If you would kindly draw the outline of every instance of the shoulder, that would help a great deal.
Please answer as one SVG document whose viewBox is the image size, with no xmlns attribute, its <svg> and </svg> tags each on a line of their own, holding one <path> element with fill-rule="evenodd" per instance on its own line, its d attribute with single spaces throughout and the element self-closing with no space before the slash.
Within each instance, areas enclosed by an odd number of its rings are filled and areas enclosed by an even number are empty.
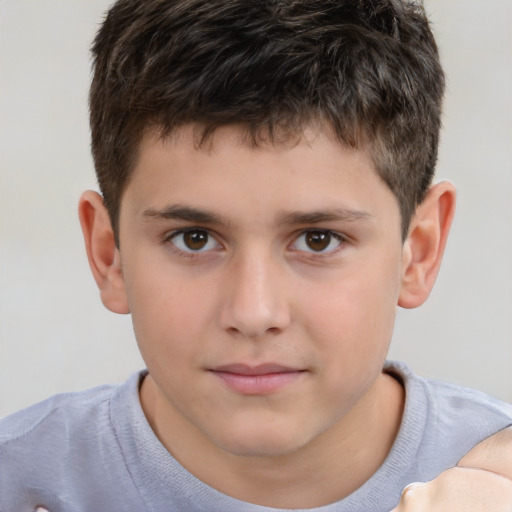
<svg viewBox="0 0 512 512">
<path fill-rule="evenodd" d="M 59 478 L 60 472 L 65 471 L 63 461 L 79 461 L 95 443 L 109 428 L 109 401 L 116 387 L 113 386 L 104 386 L 86 391 L 57 395 L 0 420 L 0 490 L 6 479 L 6 474 L 9 473 L 9 480 L 14 479 L 21 482 L 30 475 L 37 483 L 43 474 L 50 476 L 48 469 L 52 464 L 57 468 L 53 476 Z"/>
<path fill-rule="evenodd" d="M 414 400 L 415 404 L 422 402 L 429 416 L 442 427 L 445 422 L 447 427 L 463 423 L 469 428 L 484 429 L 490 428 L 492 434 L 512 424 L 512 404 L 504 402 L 478 390 L 439 380 L 421 377 L 413 373 L 409 367 L 403 363 L 390 362 L 386 365 L 386 370 L 396 374 L 404 383 L 410 399 Z"/>
<path fill-rule="evenodd" d="M 80 392 L 61 394 L 54 396 L 4 418 L 0 419 L 0 451 L 12 443 L 26 439 L 50 429 L 55 432 L 57 426 L 64 427 L 74 423 L 80 425 L 84 416 L 99 412 L 101 405 L 109 400 L 117 386 L 107 385 Z"/>
<path fill-rule="evenodd" d="M 448 429 L 454 425 L 459 425 L 468 431 L 472 431 L 484 438 L 512 424 L 512 405 L 489 395 L 482 391 L 450 383 L 428 379 L 423 379 L 428 390 L 431 411 L 435 416 L 441 427 Z"/>
<path fill-rule="evenodd" d="M 430 466 L 424 478 L 430 479 L 444 469 L 453 466 L 481 442 L 512 425 L 512 405 L 496 399 L 480 391 L 437 380 L 424 378 L 416 375 L 403 363 L 388 363 L 386 370 L 394 374 L 403 381 L 406 389 L 406 402 L 402 424 L 403 432 L 408 431 L 408 443 L 414 443 L 417 459 L 421 461 L 422 469 L 429 460 Z M 503 442 L 504 437 L 498 436 L 497 441 Z"/>
<path fill-rule="evenodd" d="M 137 374 L 124 384 L 102 386 L 81 392 L 58 395 L 0 420 L 0 510 L 34 510 L 34 504 L 45 504 L 49 510 L 74 510 L 77 503 L 84 505 L 88 510 L 113 510 L 112 500 L 124 510 L 119 502 L 137 502 L 139 496 L 132 488 L 125 466 L 124 457 L 112 424 L 112 403 L 125 395 L 131 400 L 137 396 Z M 113 495 L 111 488 L 117 488 L 121 493 Z"/>
</svg>

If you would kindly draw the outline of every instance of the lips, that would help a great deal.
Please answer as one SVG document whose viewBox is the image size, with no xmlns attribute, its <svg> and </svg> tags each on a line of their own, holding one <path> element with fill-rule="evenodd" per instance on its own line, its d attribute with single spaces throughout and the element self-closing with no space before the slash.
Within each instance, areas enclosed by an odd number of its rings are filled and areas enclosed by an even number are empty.
<svg viewBox="0 0 512 512">
<path fill-rule="evenodd" d="M 223 365 L 210 370 L 214 376 L 218 378 L 230 389 L 240 394 L 249 395 L 262 395 L 274 393 L 295 382 L 302 377 L 305 371 L 295 368 L 285 366 L 273 363 L 267 363 L 254 366 L 243 364 L 233 364 Z"/>
</svg>

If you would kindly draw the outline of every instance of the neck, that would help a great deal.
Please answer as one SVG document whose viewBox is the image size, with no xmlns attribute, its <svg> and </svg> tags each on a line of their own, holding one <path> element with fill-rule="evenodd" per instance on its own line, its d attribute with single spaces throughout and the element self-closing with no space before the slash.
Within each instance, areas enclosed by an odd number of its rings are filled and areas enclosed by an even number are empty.
<svg viewBox="0 0 512 512">
<path fill-rule="evenodd" d="M 150 424 L 162 443 L 188 471 L 205 483 L 221 492 L 243 501 L 276 508 L 313 508 L 335 502 L 349 495 L 371 477 L 384 461 L 391 448 L 400 426 L 404 401 L 404 391 L 400 383 L 390 376 L 383 373 L 368 391 L 347 415 L 315 439 L 295 452 L 274 457 L 240 456 L 226 452 L 202 436 L 197 436 L 188 425 L 181 425 L 174 419 L 164 417 L 166 408 L 159 402 L 163 400 L 150 376 L 145 379 L 141 391 L 142 406 Z"/>
</svg>

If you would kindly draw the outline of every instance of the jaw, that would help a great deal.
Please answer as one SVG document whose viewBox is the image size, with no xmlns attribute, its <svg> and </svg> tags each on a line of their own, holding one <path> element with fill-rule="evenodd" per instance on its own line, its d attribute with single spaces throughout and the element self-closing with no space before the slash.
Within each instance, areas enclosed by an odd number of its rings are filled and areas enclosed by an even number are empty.
<svg viewBox="0 0 512 512">
<path fill-rule="evenodd" d="M 244 501 L 277 508 L 318 507 L 338 500 L 348 495 L 369 479 L 386 457 L 399 430 L 404 400 L 404 389 L 394 378 L 382 373 L 354 407 L 338 421 L 320 431 L 319 425 L 304 424 L 289 428 L 298 422 L 290 422 L 290 416 L 270 414 L 262 398 L 260 405 L 264 413 L 256 414 L 257 408 L 246 414 L 231 415 L 219 430 L 225 435 L 212 438 L 185 419 L 169 418 L 168 405 L 162 406 L 163 397 L 150 375 L 144 380 L 141 390 L 141 401 L 148 420 L 162 443 L 184 467 L 202 481 L 221 492 Z M 168 435 L 169 430 L 161 425 L 173 424 L 172 435 Z M 309 417 L 313 416 L 314 408 L 309 408 Z M 191 451 L 186 446 L 194 446 Z"/>
</svg>

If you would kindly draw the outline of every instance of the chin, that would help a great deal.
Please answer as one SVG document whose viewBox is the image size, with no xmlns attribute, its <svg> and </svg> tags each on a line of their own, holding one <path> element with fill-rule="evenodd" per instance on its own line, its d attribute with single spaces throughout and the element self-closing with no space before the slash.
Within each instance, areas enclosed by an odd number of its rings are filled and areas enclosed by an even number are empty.
<svg viewBox="0 0 512 512">
<path fill-rule="evenodd" d="M 275 457 L 284 456 L 297 451 L 304 446 L 311 440 L 306 437 L 304 432 L 294 433 L 293 429 L 287 428 L 281 425 L 273 425 L 272 428 L 265 428 L 258 425 L 254 425 L 249 429 L 240 429 L 236 431 L 231 430 L 228 435 L 220 439 L 215 440 L 216 444 L 226 451 L 234 455 L 245 457 Z"/>
</svg>

